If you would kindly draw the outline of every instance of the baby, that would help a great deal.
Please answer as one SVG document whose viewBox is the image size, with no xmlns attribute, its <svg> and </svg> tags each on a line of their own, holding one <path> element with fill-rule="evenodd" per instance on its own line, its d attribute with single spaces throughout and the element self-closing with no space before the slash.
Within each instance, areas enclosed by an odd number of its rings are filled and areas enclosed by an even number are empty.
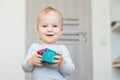
<svg viewBox="0 0 120 80">
<path fill-rule="evenodd" d="M 32 72 L 32 80 L 66 80 L 66 76 L 71 74 L 74 70 L 75 68 L 70 56 L 68 49 L 64 46 L 66 45 L 58 45 L 57 42 L 58 38 L 59 40 L 61 33 L 62 35 L 63 29 L 63 18 L 60 12 L 59 12 L 55 9 L 51 7 L 48 7 L 46 8 L 40 12 L 37 18 L 37 30 L 38 34 L 41 39 L 39 42 L 35 43 L 32 44 L 29 49 L 27 55 L 26 54 L 24 61 L 23 59 L 22 67 L 25 72 Z M 41 60 L 43 56 L 38 54 L 37 55 L 37 51 L 42 49 L 46 49 L 46 48 L 51 50 L 55 52 L 56 52 L 57 55 L 53 56 L 54 60 L 53 59 L 54 64 L 51 64 L 43 62 Z"/>
</svg>

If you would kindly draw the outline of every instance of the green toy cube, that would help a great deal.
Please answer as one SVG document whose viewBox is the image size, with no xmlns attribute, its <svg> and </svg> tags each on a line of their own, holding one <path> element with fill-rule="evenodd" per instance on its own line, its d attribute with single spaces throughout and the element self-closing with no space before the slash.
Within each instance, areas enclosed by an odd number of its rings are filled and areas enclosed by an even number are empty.
<svg viewBox="0 0 120 80">
<path fill-rule="evenodd" d="M 41 61 L 49 64 L 56 64 L 52 61 L 54 60 L 58 60 L 57 59 L 53 57 L 59 54 L 56 53 L 56 52 L 50 49 L 48 49 L 44 51 L 42 56 Z"/>
</svg>

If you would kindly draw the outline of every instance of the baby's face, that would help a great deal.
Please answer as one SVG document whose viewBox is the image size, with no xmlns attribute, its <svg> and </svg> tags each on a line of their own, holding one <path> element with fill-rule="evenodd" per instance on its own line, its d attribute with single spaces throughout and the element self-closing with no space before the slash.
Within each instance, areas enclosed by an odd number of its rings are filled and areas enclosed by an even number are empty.
<svg viewBox="0 0 120 80">
<path fill-rule="evenodd" d="M 41 15 L 43 14 L 41 14 L 39 23 L 37 28 L 38 32 L 39 35 L 41 39 L 41 43 L 44 44 L 55 44 L 56 42 L 59 38 L 63 30 L 62 21 L 59 14 L 55 12 L 50 12 L 46 14 Z"/>
</svg>

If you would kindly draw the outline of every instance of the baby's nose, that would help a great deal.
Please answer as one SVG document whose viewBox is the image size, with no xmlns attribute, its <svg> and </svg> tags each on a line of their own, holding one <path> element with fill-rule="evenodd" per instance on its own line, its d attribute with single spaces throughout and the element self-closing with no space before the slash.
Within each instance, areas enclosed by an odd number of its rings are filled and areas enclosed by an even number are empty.
<svg viewBox="0 0 120 80">
<path fill-rule="evenodd" d="M 50 25 L 48 28 L 48 31 L 52 31 L 52 27 Z"/>
</svg>

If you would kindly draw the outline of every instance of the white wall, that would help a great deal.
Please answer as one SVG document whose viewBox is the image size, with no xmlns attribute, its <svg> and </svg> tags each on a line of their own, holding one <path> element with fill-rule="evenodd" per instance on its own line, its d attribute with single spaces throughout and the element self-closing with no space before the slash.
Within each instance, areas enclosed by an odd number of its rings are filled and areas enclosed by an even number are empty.
<svg viewBox="0 0 120 80">
<path fill-rule="evenodd" d="M 21 67 L 21 63 L 23 59 L 25 50 L 25 0 L 0 0 L 0 80 L 24 80 L 24 73 Z"/>
<path fill-rule="evenodd" d="M 110 9 L 109 4 L 109 0 L 91 0 L 92 2 L 91 6 L 92 12 L 92 36 L 93 34 L 92 38 L 93 54 L 93 80 L 111 80 L 112 76 L 111 75 L 111 66 L 112 68 L 111 63 L 111 44 L 110 46 L 111 42 L 110 44 L 111 39 L 110 36 L 111 38 L 110 32 L 111 34 L 110 29 L 111 31 L 110 26 L 110 20 L 109 7 Z"/>
</svg>

